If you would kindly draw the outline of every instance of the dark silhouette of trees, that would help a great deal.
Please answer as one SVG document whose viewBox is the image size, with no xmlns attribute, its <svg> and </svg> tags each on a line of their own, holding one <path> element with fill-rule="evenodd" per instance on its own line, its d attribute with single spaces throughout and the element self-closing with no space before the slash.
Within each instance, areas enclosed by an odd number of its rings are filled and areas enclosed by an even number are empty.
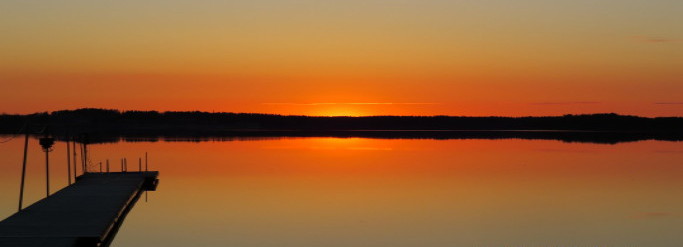
<svg viewBox="0 0 683 247">
<path fill-rule="evenodd" d="M 486 138 L 490 139 L 503 138 L 558 139 L 566 141 L 578 141 L 592 139 L 597 142 L 608 143 L 646 139 L 683 140 L 683 118 L 675 117 L 650 118 L 612 114 L 570 115 L 542 117 L 468 117 L 446 116 L 381 116 L 359 117 L 331 117 L 289 116 L 265 114 L 189 112 L 125 111 L 86 108 L 84 109 L 37 113 L 26 115 L 0 115 L 0 133 L 13 133 L 20 129 L 27 121 L 34 125 L 49 125 L 52 132 L 56 135 L 87 133 L 93 136 L 123 136 L 144 138 L 157 136 L 196 137 L 225 136 L 248 137 L 301 136 L 332 136 L 345 137 L 356 136 L 380 138 L 425 138 L 440 139 L 463 138 Z"/>
</svg>

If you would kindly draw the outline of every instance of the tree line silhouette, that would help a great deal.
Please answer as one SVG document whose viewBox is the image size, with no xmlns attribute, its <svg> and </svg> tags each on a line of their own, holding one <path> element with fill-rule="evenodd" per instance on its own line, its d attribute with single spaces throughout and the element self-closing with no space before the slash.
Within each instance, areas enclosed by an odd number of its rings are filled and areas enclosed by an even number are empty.
<svg viewBox="0 0 683 247">
<path fill-rule="evenodd" d="M 602 142 L 611 143 L 611 139 L 628 140 L 653 139 L 674 140 L 683 140 L 683 117 L 662 117 L 652 118 L 611 114 L 571 115 L 539 117 L 471 117 L 449 116 L 379 116 L 357 117 L 290 116 L 267 114 L 190 112 L 172 111 L 163 112 L 151 111 L 123 111 L 104 109 L 85 108 L 23 115 L 7 114 L 0 115 L 0 133 L 9 134 L 14 133 L 26 124 L 48 126 L 53 135 L 60 135 L 86 133 L 97 136 L 134 136 L 143 137 L 166 136 L 186 137 L 231 136 L 254 137 L 285 136 L 332 136 L 349 137 L 354 136 L 384 138 L 427 138 L 440 139 L 463 138 L 520 138 L 559 139 L 567 141 L 579 141 L 586 138 L 603 138 Z"/>
</svg>

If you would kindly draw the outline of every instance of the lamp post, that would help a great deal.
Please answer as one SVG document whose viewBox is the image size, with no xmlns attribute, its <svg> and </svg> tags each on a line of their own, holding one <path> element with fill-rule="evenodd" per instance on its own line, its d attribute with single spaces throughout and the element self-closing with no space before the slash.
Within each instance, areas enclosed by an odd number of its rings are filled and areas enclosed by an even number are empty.
<svg viewBox="0 0 683 247">
<path fill-rule="evenodd" d="M 50 186 L 49 177 L 49 154 L 53 149 L 54 142 L 54 138 L 46 136 L 44 137 L 39 139 L 39 142 L 42 148 L 45 153 L 46 171 L 46 195 L 48 196 L 50 195 L 50 191 L 49 186 Z"/>
</svg>

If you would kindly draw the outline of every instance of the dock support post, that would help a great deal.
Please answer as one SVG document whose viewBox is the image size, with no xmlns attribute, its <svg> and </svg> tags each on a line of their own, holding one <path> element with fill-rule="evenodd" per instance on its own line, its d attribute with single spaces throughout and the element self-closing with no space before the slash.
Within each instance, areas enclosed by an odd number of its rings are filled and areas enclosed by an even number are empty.
<svg viewBox="0 0 683 247">
<path fill-rule="evenodd" d="M 67 159 L 67 164 L 66 162 L 67 168 L 68 185 L 72 184 L 71 175 L 71 167 L 70 154 L 71 156 L 70 147 L 69 138 L 67 135 L 66 140 Z"/>
<path fill-rule="evenodd" d="M 27 158 L 27 151 L 29 138 L 29 134 L 28 127 L 27 128 L 25 137 L 24 148 L 23 160 L 22 169 L 21 181 L 20 190 L 19 203 L 18 207 L 18 211 L 21 211 L 22 209 L 23 198 L 25 181 L 26 170 Z"/>
<path fill-rule="evenodd" d="M 73 172 L 74 180 L 77 176 L 77 155 L 76 140 L 76 136 L 72 137 L 73 156 Z"/>
<path fill-rule="evenodd" d="M 49 167 L 49 151 L 46 150 L 45 152 L 46 164 L 46 197 L 49 197 L 50 195 L 50 184 Z"/>
<path fill-rule="evenodd" d="M 107 158 L 106 163 L 106 172 L 109 173 L 110 171 L 109 161 Z"/>
<path fill-rule="evenodd" d="M 83 148 L 84 166 L 84 173 L 86 173 L 87 172 L 89 163 L 87 147 L 86 138 L 84 135 L 83 142 Z"/>
<path fill-rule="evenodd" d="M 82 172 L 83 174 L 87 173 L 86 168 L 85 154 L 84 149 L 84 144 L 82 143 L 80 143 L 81 159 L 81 166 Z"/>
<path fill-rule="evenodd" d="M 139 158 L 139 172 L 142 172 L 142 158 Z"/>
<path fill-rule="evenodd" d="M 149 153 L 145 152 L 145 171 L 148 171 L 148 154 Z"/>
<path fill-rule="evenodd" d="M 99 172 L 102 173 L 103 171 L 102 166 L 102 162 L 99 162 Z"/>
</svg>

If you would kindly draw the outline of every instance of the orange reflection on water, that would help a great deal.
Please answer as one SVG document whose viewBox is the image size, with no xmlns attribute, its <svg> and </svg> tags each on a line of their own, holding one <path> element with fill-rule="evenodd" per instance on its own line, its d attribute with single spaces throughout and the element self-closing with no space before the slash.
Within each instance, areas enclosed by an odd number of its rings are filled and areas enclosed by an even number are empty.
<svg viewBox="0 0 683 247">
<path fill-rule="evenodd" d="M 133 161 L 146 151 L 150 153 L 151 169 L 162 171 L 159 190 L 150 194 L 150 203 L 139 203 L 127 219 L 113 246 L 192 246 L 392 246 L 615 245 L 663 246 L 683 241 L 676 229 L 683 228 L 683 180 L 683 147 L 681 143 L 648 141 L 615 145 L 571 144 L 553 141 L 501 140 L 395 140 L 348 138 L 288 138 L 274 140 L 194 143 L 188 142 L 129 143 L 92 145 L 91 150 L 96 160 L 126 156 Z M 12 180 L 17 171 L 13 165 L 1 168 L 6 178 Z M 34 178 L 40 178 L 40 169 L 32 171 Z M 15 180 L 2 186 L 15 188 Z M 37 187 L 32 193 L 41 193 Z"/>
</svg>

